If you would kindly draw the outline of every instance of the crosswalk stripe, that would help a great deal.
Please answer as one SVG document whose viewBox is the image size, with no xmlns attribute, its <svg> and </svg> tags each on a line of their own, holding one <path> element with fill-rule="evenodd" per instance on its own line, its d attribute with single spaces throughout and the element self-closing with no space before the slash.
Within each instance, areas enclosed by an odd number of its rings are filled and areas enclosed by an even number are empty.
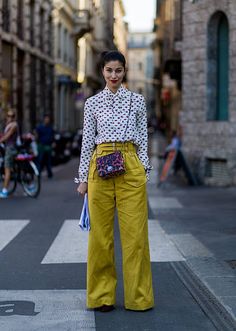
<svg viewBox="0 0 236 331">
<path fill-rule="evenodd" d="M 71 330 L 81 330 L 92 331 L 96 330 L 95 323 L 95 316 L 94 311 L 86 309 L 86 290 L 1 290 L 1 300 L 0 305 L 1 313 L 0 327 L 1 331 L 11 331 L 54 330 L 58 331 Z"/>
<path fill-rule="evenodd" d="M 149 220 L 149 237 L 150 253 L 150 257 L 152 262 L 168 262 L 181 261 L 185 260 L 173 243 L 170 239 L 170 238 L 164 231 L 160 225 L 157 220 Z"/>
<path fill-rule="evenodd" d="M 87 261 L 87 245 L 88 233 L 80 230 L 79 225 L 79 220 L 65 220 L 57 236 L 54 240 L 47 253 L 41 263 L 43 264 L 66 263 L 82 263 Z"/>
<path fill-rule="evenodd" d="M 175 198 L 163 197 L 149 196 L 149 202 L 151 209 L 155 210 L 162 209 L 176 209 L 183 208 L 183 205 Z"/>
<path fill-rule="evenodd" d="M 186 257 L 212 257 L 213 253 L 206 248 L 201 242 L 192 235 L 189 233 L 180 234 L 176 234 L 170 235 L 170 238 L 175 244 L 178 248 L 181 253 Z"/>
<path fill-rule="evenodd" d="M 87 262 L 87 247 L 88 233 L 81 231 L 78 224 L 79 220 L 65 220 L 57 236 L 54 240 L 47 253 L 41 263 L 44 264 L 69 263 L 83 263 Z M 172 242 L 162 229 L 157 220 L 149 220 L 149 235 L 150 249 L 151 261 L 154 262 L 180 261 L 184 260 L 183 256 L 181 255 Z"/>
<path fill-rule="evenodd" d="M 6 220 L 0 219 L 0 251 L 2 250 L 17 236 L 30 221 L 28 220 Z"/>
</svg>

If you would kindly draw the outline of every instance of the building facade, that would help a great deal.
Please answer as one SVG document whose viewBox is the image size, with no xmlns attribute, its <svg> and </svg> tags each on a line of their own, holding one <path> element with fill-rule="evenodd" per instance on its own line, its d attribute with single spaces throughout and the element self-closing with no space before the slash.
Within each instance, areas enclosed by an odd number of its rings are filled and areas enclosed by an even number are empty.
<svg viewBox="0 0 236 331">
<path fill-rule="evenodd" d="M 114 43 L 117 49 L 127 58 L 127 53 L 128 33 L 128 24 L 124 21 L 125 11 L 124 7 L 123 2 L 122 0 L 115 0 L 114 3 Z"/>
<path fill-rule="evenodd" d="M 53 92 L 54 90 L 54 69 L 52 33 L 52 3 L 48 0 L 20 0 L 16 1 L 2 0 L 0 3 L 0 85 L 0 122 L 4 123 L 4 114 L 10 106 L 16 111 L 19 124 L 22 131 L 32 130 L 45 113 L 53 114 L 54 102 Z"/>
<path fill-rule="evenodd" d="M 183 85 L 181 123 L 183 128 L 183 148 L 195 172 L 203 183 L 211 185 L 236 185 L 236 83 L 236 82 L 236 2 L 232 0 L 223 0 L 219 1 L 209 0 L 197 0 L 193 1 L 183 0 L 183 40 L 182 45 Z"/>
<path fill-rule="evenodd" d="M 178 130 L 179 126 L 179 114 L 182 108 L 181 101 L 181 82 L 182 78 L 181 71 L 182 27 L 182 0 L 157 0 L 156 5 L 156 18 L 154 24 L 154 29 L 156 37 L 153 43 L 154 55 L 154 63 L 155 67 L 154 72 L 154 79 L 158 82 L 155 97 L 156 110 L 158 117 L 159 128 L 165 132 L 169 137 L 172 131 Z"/>
<path fill-rule="evenodd" d="M 90 31 L 89 14 L 87 11 L 80 10 L 78 1 L 72 0 L 63 1 L 59 0 L 54 0 L 53 20 L 54 32 L 54 49 L 55 71 L 55 108 L 54 121 L 56 129 L 60 131 L 74 131 L 78 126 L 79 119 L 78 110 L 76 106 L 76 102 L 77 92 L 81 85 L 77 81 L 77 69 L 78 41 L 85 33 Z"/>
<path fill-rule="evenodd" d="M 82 10 L 88 10 L 90 17 L 90 24 L 91 30 L 82 37 L 78 42 L 79 48 L 79 59 L 78 57 L 79 65 L 78 79 L 82 86 L 82 93 L 87 97 L 103 88 L 104 82 L 101 74 L 100 59 L 101 52 L 115 48 L 113 39 L 114 17 L 114 2 L 107 0 L 85 0 L 80 2 L 79 8 Z"/>
<path fill-rule="evenodd" d="M 15 1 L 1 0 L 0 5 L 0 126 L 4 126 L 4 115 L 9 107 L 16 110 L 21 131 L 33 130 L 42 119 L 44 113 L 51 114 L 56 130 L 73 131 L 82 127 L 83 119 L 83 106 L 87 97 L 103 88 L 104 84 L 100 66 L 100 56 L 102 51 L 119 48 L 125 54 L 126 36 L 127 24 L 122 25 L 122 18 L 124 14 L 123 1 L 97 0 L 19 0 Z"/>
<path fill-rule="evenodd" d="M 154 61 L 153 54 L 153 50 L 151 46 L 155 37 L 153 33 L 145 32 L 138 32 L 136 33 L 129 33 L 128 38 L 128 83 L 129 89 L 133 91 L 141 94 L 145 97 L 147 106 L 147 110 L 148 118 L 150 119 L 155 116 L 154 97 L 155 82 L 153 79 Z"/>
</svg>

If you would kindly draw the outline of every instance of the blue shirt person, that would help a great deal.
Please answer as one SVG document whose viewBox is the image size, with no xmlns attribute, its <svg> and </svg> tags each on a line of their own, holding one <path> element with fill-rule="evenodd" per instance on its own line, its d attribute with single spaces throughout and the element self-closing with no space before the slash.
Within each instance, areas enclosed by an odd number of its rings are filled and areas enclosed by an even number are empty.
<svg viewBox="0 0 236 331">
<path fill-rule="evenodd" d="M 46 166 L 48 178 L 52 178 L 53 177 L 52 168 L 52 145 L 54 138 L 54 132 L 53 128 L 51 124 L 51 119 L 49 115 L 45 114 L 44 116 L 43 123 L 36 127 L 36 133 L 38 145 L 38 162 L 39 170 L 41 173 L 45 165 Z"/>
</svg>

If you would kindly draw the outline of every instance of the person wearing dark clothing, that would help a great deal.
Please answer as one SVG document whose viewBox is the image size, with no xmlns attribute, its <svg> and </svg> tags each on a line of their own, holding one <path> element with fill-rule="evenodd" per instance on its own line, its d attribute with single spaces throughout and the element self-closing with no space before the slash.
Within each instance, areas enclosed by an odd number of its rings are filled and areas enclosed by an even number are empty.
<svg viewBox="0 0 236 331">
<path fill-rule="evenodd" d="M 41 173 L 45 165 L 47 170 L 48 178 L 52 178 L 53 177 L 52 168 L 52 145 L 54 137 L 54 131 L 51 125 L 51 120 L 49 115 L 45 115 L 43 123 L 38 126 L 37 125 L 36 132 L 38 144 L 38 164 L 40 173 Z"/>
</svg>

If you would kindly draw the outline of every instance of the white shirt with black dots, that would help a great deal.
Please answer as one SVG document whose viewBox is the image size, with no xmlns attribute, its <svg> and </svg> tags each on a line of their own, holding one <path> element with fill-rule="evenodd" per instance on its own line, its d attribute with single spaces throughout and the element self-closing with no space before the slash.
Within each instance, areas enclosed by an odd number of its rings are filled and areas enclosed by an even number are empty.
<svg viewBox="0 0 236 331">
<path fill-rule="evenodd" d="M 108 87 L 107 87 L 98 94 L 87 99 L 84 110 L 84 118 L 83 135 L 81 152 L 79 170 L 79 182 L 87 182 L 88 178 L 89 164 L 96 145 L 107 142 L 117 142 L 130 141 L 137 145 L 137 154 L 146 172 L 147 178 L 149 178 L 149 173 L 152 168 L 149 162 L 148 153 L 148 144 L 147 121 L 146 106 L 144 98 L 141 94 L 133 93 L 131 99 L 131 92 L 122 86 L 121 86 L 115 94 L 110 91 Z M 125 129 L 126 131 L 125 138 L 124 135 Z"/>
</svg>

